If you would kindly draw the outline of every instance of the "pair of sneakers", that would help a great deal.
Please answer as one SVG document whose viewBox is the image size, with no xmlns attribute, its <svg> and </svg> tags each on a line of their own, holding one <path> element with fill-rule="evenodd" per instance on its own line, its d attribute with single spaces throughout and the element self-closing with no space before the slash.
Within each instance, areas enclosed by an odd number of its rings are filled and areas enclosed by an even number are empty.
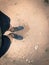
<svg viewBox="0 0 49 65">
<path fill-rule="evenodd" d="M 24 29 L 24 27 L 23 26 L 19 26 L 17 27 L 13 27 L 8 31 L 10 31 L 12 32 L 8 35 L 11 36 L 13 38 L 20 40 L 24 39 L 23 38 L 23 36 L 16 34 L 13 32 L 19 31 Z"/>
</svg>

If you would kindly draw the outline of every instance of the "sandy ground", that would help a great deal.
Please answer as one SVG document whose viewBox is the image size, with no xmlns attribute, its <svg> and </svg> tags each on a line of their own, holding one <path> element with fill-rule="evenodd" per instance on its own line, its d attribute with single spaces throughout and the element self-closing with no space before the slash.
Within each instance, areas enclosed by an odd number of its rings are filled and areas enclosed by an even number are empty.
<svg viewBox="0 0 49 65">
<path fill-rule="evenodd" d="M 15 0 L 9 0 L 11 1 L 7 0 L 0 0 L 0 10 L 10 17 L 11 21 L 10 22 L 11 25 L 15 27 L 16 26 L 23 25 L 24 26 L 24 30 L 17 32 L 17 34 L 19 34 L 23 36 L 25 38 L 22 40 L 18 40 L 12 39 L 12 42 L 9 49 L 8 50 L 4 55 L 4 57 L 3 55 L 1 59 L 0 57 L 0 65 L 4 65 L 2 64 L 7 65 L 49 65 L 49 48 L 48 33 L 48 26 L 49 22 L 48 24 L 49 20 L 49 5 L 46 4 L 42 1 L 44 0 L 17 0 L 19 1 Z M 10 33 L 8 30 L 5 34 L 6 34 L 6 35 Z M 47 52 L 45 51 L 48 47 L 48 51 Z"/>
</svg>

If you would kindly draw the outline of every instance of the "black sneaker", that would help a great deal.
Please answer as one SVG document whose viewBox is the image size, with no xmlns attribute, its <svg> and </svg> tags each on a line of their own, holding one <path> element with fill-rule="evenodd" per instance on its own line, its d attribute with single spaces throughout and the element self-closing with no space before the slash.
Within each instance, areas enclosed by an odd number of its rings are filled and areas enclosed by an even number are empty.
<svg viewBox="0 0 49 65">
<path fill-rule="evenodd" d="M 24 29 L 24 27 L 22 26 L 18 26 L 20 27 L 13 27 L 9 30 L 12 32 L 14 32 L 19 31 Z"/>
<path fill-rule="evenodd" d="M 10 33 L 9 35 L 13 38 L 20 40 L 22 40 L 24 38 L 20 35 L 18 35 L 14 33 Z"/>
</svg>

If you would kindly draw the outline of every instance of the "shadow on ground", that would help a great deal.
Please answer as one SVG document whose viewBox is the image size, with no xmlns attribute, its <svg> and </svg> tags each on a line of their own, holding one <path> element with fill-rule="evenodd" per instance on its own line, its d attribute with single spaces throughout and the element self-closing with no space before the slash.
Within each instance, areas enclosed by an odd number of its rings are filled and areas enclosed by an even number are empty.
<svg viewBox="0 0 49 65">
<path fill-rule="evenodd" d="M 10 46 L 11 41 L 10 40 L 7 36 L 4 35 L 5 32 L 9 29 L 10 25 L 10 18 L 2 12 L 0 10 L 0 25 L 2 33 L 2 45 L 0 49 L 0 57 L 2 57 L 6 52 Z"/>
<path fill-rule="evenodd" d="M 10 18 L 6 15 L 0 11 L 0 26 L 2 30 L 2 34 L 3 34 L 9 29 L 10 25 Z"/>
<path fill-rule="evenodd" d="M 3 36 L 2 38 L 3 42 L 2 40 L 2 45 L 0 51 L 0 57 L 1 57 L 6 53 L 10 46 L 11 41 L 10 40 L 7 36 Z"/>
</svg>

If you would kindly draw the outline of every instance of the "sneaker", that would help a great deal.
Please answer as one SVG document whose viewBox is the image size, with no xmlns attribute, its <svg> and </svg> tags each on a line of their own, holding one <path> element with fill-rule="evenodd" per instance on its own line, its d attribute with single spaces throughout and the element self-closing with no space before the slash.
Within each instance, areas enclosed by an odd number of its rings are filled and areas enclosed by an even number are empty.
<svg viewBox="0 0 49 65">
<path fill-rule="evenodd" d="M 18 35 L 14 33 L 10 33 L 9 35 L 13 38 L 20 40 L 22 40 L 24 38 L 20 35 Z"/>
<path fill-rule="evenodd" d="M 19 31 L 24 29 L 24 27 L 22 26 L 18 26 L 20 27 L 13 27 L 9 30 L 12 32 L 14 32 Z"/>
</svg>

